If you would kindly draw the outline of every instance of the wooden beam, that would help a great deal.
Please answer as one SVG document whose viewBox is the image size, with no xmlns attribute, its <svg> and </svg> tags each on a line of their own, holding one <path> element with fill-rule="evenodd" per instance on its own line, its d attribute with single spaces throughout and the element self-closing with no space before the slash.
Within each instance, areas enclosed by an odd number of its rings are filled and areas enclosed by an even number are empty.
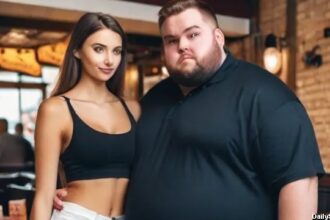
<svg viewBox="0 0 330 220">
<path fill-rule="evenodd" d="M 60 31 L 67 32 L 72 30 L 75 23 L 71 22 L 67 22 L 50 20 L 40 19 L 34 19 L 30 18 L 30 19 L 16 17 L 0 16 L 0 21 L 1 27 L 14 28 L 19 28 L 36 29 L 46 31 Z"/>
<path fill-rule="evenodd" d="M 0 88 L 17 88 L 17 89 L 21 88 L 28 89 L 43 89 L 48 85 L 45 83 L 32 83 L 16 82 L 12 82 L 0 81 Z"/>
<path fill-rule="evenodd" d="M 296 33 L 297 31 L 296 29 L 297 25 L 296 19 L 297 9 L 297 4 L 296 0 L 287 0 L 287 14 L 286 35 L 286 39 L 288 47 L 288 73 L 287 84 L 294 92 L 296 89 L 296 61 L 297 41 Z"/>
</svg>

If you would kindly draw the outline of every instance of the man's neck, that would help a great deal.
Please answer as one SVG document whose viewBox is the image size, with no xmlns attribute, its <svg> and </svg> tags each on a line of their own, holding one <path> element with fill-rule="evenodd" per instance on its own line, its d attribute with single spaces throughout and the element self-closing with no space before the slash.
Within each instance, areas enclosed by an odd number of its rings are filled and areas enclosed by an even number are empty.
<svg viewBox="0 0 330 220">
<path fill-rule="evenodd" d="M 184 96 L 188 95 L 191 91 L 197 87 L 197 86 L 190 87 L 184 86 L 179 84 L 180 89 L 182 93 Z M 224 62 L 227 56 L 227 55 L 223 50 L 222 52 L 221 61 L 220 59 L 219 63 L 213 72 L 215 73 L 222 65 Z"/>
</svg>

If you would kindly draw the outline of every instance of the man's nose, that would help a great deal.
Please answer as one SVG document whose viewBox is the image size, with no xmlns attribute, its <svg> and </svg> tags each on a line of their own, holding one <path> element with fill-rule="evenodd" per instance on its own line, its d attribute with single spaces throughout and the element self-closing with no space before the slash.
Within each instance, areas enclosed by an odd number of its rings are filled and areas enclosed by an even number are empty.
<svg viewBox="0 0 330 220">
<path fill-rule="evenodd" d="M 182 38 L 182 39 L 179 40 L 179 45 L 178 47 L 179 53 L 182 53 L 188 50 L 189 46 L 189 43 L 187 39 Z"/>
</svg>

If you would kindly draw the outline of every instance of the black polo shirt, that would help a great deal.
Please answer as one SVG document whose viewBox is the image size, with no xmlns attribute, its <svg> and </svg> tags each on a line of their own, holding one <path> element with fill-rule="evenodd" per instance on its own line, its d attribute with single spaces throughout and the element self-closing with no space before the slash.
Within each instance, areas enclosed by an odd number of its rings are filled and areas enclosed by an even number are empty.
<svg viewBox="0 0 330 220">
<path fill-rule="evenodd" d="M 127 220 L 236 220 L 240 219 L 263 220 L 277 219 L 277 206 L 279 191 L 285 184 L 303 178 L 316 175 L 324 172 L 311 124 L 302 105 L 295 95 L 277 78 L 258 67 L 235 59 L 229 54 L 224 63 L 209 81 L 184 97 L 179 88 L 171 79 L 164 80 L 152 89 L 142 100 L 142 115 L 138 124 L 136 158 L 130 182 L 125 212 Z"/>
</svg>

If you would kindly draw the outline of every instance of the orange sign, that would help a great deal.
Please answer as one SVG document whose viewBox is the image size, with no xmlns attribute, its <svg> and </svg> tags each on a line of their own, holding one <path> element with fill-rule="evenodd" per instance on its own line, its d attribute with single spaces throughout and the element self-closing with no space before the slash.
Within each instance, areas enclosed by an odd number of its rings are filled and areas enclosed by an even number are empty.
<svg viewBox="0 0 330 220">
<path fill-rule="evenodd" d="M 36 58 L 34 49 L 28 49 L 6 48 L 1 48 L 0 46 L 0 67 L 6 70 L 14 71 L 19 72 L 25 73 L 34 76 L 40 76 L 41 74 L 41 67 L 37 61 Z"/>
<path fill-rule="evenodd" d="M 59 42 L 54 44 L 42 46 L 38 48 L 37 53 L 39 62 L 43 63 L 56 65 L 59 66 L 61 65 L 64 58 L 65 53 L 67 46 L 67 42 L 65 41 L 61 42 Z"/>
</svg>

